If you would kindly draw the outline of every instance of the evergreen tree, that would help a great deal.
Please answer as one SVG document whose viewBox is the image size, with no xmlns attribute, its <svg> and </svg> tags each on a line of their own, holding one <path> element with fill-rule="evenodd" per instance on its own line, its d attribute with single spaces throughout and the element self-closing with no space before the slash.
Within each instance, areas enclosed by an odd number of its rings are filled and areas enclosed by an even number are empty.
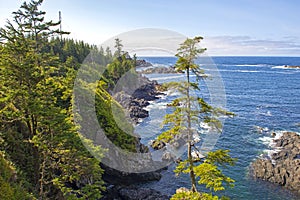
<svg viewBox="0 0 300 200">
<path fill-rule="evenodd" d="M 186 76 L 186 80 L 181 82 L 172 82 L 165 85 L 167 88 L 179 91 L 182 95 L 171 102 L 169 105 L 173 107 L 173 113 L 166 115 L 163 123 L 170 128 L 158 137 L 158 140 L 166 143 L 170 143 L 174 142 L 175 138 L 179 136 L 186 139 L 187 147 L 187 158 L 179 163 L 175 171 L 178 176 L 181 173 L 185 173 L 189 174 L 191 183 L 191 190 L 186 192 L 174 195 L 172 199 L 184 199 L 190 197 L 190 199 L 198 199 L 197 196 L 202 197 L 207 194 L 198 192 L 196 187 L 198 178 L 198 184 L 204 184 L 209 188 L 215 191 L 226 189 L 222 185 L 224 182 L 230 185 L 234 181 L 223 174 L 220 169 L 217 168 L 218 165 L 234 165 L 234 160 L 228 155 L 228 151 L 223 150 L 219 150 L 215 152 L 210 152 L 205 160 L 200 156 L 200 153 L 193 138 L 199 134 L 195 126 L 201 122 L 207 123 L 216 130 L 220 129 L 221 124 L 218 119 L 218 116 L 223 115 L 232 115 L 232 113 L 210 106 L 204 99 L 192 94 L 192 91 L 200 92 L 200 88 L 198 86 L 198 81 L 205 77 L 204 71 L 195 62 L 199 54 L 203 53 L 206 49 L 198 48 L 198 44 L 202 39 L 202 37 L 196 37 L 192 39 L 186 39 L 180 46 L 176 55 L 178 59 L 174 68 L 179 71 L 185 72 Z M 196 76 L 196 81 L 191 80 L 191 74 Z"/>
<path fill-rule="evenodd" d="M 24 2 L 19 10 L 13 13 L 13 22 L 8 21 L 6 26 L 0 29 L 1 48 L 0 61 L 0 80 L 1 84 L 0 103 L 1 132 L 4 131 L 3 139 L 7 142 L 6 149 L 12 159 L 17 162 L 31 184 L 28 189 L 40 199 L 60 199 L 64 197 L 70 198 L 95 199 L 100 198 L 103 187 L 101 176 L 103 172 L 99 166 L 99 161 L 92 157 L 82 144 L 76 128 L 73 123 L 73 119 L 68 107 L 62 107 L 59 102 L 63 101 L 63 94 L 71 90 L 63 85 L 66 77 L 59 76 L 59 72 L 62 65 L 59 59 L 50 48 L 49 39 L 61 33 L 57 27 L 60 22 L 44 21 L 45 12 L 39 10 L 42 0 L 33 1 L 29 3 Z M 91 142 L 83 138 L 82 140 L 102 156 L 102 150 L 93 146 Z M 21 152 L 15 152 L 16 147 L 12 143 L 16 137 Z M 72 47 L 69 51 L 74 50 Z"/>
<path fill-rule="evenodd" d="M 100 46 L 99 53 L 99 54 L 104 55 L 104 50 L 102 46 Z"/>
<path fill-rule="evenodd" d="M 5 154 L 4 153 L 0 151 L 0 199 L 5 200 L 17 200 L 22 199 L 27 200 L 32 199 L 32 195 L 31 197 L 28 192 L 24 189 L 20 183 L 21 182 L 17 175 L 16 169 L 10 161 L 5 158 Z M 1 145 L 1 140 L 0 143 Z"/>
<path fill-rule="evenodd" d="M 115 41 L 115 46 L 113 46 L 117 49 L 116 50 L 114 54 L 115 57 L 120 57 L 122 54 L 122 49 L 123 45 L 121 43 L 122 41 L 118 38 L 116 38 Z"/>
<path fill-rule="evenodd" d="M 112 60 L 112 53 L 109 47 L 108 48 L 107 46 L 105 51 L 106 55 L 104 56 L 106 56 L 108 60 Z"/>
</svg>

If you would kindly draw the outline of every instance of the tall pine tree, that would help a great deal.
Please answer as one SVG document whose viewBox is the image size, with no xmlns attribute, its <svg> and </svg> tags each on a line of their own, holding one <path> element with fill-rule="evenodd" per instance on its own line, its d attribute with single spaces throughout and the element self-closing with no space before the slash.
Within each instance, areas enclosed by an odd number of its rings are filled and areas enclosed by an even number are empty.
<svg viewBox="0 0 300 200">
<path fill-rule="evenodd" d="M 198 138 L 199 134 L 196 126 L 202 122 L 206 123 L 216 130 L 220 130 L 221 124 L 218 118 L 221 115 L 232 115 L 234 114 L 221 109 L 212 107 L 204 99 L 199 97 L 197 94 L 201 93 L 198 82 L 206 76 L 204 72 L 196 62 L 199 54 L 203 53 L 207 49 L 202 49 L 198 47 L 198 43 L 202 40 L 202 37 L 196 37 L 192 39 L 186 39 L 180 46 L 176 55 L 178 59 L 174 68 L 178 71 L 185 72 L 186 76 L 185 80 L 180 82 L 171 82 L 166 84 L 165 87 L 177 91 L 182 95 L 171 102 L 169 105 L 173 107 L 173 113 L 167 114 L 163 123 L 169 128 L 158 137 L 158 140 L 167 143 L 173 143 L 178 136 L 185 139 L 187 147 L 187 158 L 179 163 L 175 171 L 177 175 L 184 173 L 189 174 L 191 185 L 191 189 L 187 191 L 182 191 L 174 195 L 171 199 L 217 199 L 217 196 L 213 197 L 213 195 L 197 191 L 197 180 L 199 184 L 204 184 L 213 191 L 224 190 L 223 183 L 227 183 L 232 186 L 233 180 L 225 176 L 217 166 L 221 165 L 225 166 L 234 164 L 234 159 L 230 157 L 227 150 L 218 150 L 215 152 L 209 152 L 205 160 L 201 155 L 194 138 Z M 197 77 L 195 80 L 191 79 L 192 75 Z"/>
</svg>

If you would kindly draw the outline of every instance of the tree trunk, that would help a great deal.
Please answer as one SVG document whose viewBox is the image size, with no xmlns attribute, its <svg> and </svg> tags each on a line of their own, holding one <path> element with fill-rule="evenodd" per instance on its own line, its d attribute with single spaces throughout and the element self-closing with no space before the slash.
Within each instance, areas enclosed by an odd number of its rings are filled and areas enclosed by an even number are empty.
<svg viewBox="0 0 300 200">
<path fill-rule="evenodd" d="M 191 186 L 192 184 L 191 188 L 192 192 L 197 192 L 196 185 L 196 180 L 193 168 L 194 168 L 194 165 L 191 153 L 191 142 L 189 142 L 188 145 L 188 159 L 190 166 L 189 165 L 190 169 L 190 172 Z"/>
<path fill-rule="evenodd" d="M 45 161 L 46 157 L 44 152 L 42 155 L 43 155 L 42 157 L 43 161 L 41 163 L 39 171 L 40 171 L 39 189 L 39 200 L 43 200 L 45 196 L 44 187 L 44 179 L 45 175 L 46 159 Z"/>
<path fill-rule="evenodd" d="M 187 69 L 187 78 L 188 82 L 187 91 L 187 112 L 188 130 L 188 157 L 190 172 L 190 177 L 192 186 L 191 188 L 192 192 L 197 192 L 196 185 L 196 180 L 194 172 L 194 165 L 192 155 L 192 144 L 191 146 L 192 139 L 191 122 L 191 107 L 190 96 L 189 92 L 190 88 L 189 86 L 190 82 L 189 67 Z"/>
</svg>

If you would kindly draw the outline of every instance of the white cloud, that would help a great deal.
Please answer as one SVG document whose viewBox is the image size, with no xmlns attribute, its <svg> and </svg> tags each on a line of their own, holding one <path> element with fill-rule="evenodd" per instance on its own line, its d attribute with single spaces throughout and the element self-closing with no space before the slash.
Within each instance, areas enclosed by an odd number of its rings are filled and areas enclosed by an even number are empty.
<svg viewBox="0 0 300 200">
<path fill-rule="evenodd" d="M 203 45 L 208 49 L 207 52 L 210 55 L 255 55 L 262 56 L 267 55 L 296 56 L 300 56 L 300 43 L 298 38 L 294 37 L 286 37 L 281 40 L 261 39 L 255 39 L 248 36 L 217 36 L 213 37 L 206 37 L 203 41 Z"/>
<path fill-rule="evenodd" d="M 248 36 L 206 36 L 200 46 L 207 48 L 207 54 L 211 56 L 237 56 L 241 55 L 250 56 L 300 56 L 300 38 L 296 37 L 284 37 L 280 40 L 255 38 Z M 132 54 L 136 54 L 140 56 L 144 55 L 159 56 L 171 56 L 175 54 L 180 43 L 182 43 L 186 38 L 186 36 L 176 32 L 164 29 L 147 28 L 143 29 L 139 29 L 133 30 L 114 36 L 102 43 L 104 47 L 108 46 L 114 50 L 115 38 L 121 39 L 125 50 Z"/>
</svg>

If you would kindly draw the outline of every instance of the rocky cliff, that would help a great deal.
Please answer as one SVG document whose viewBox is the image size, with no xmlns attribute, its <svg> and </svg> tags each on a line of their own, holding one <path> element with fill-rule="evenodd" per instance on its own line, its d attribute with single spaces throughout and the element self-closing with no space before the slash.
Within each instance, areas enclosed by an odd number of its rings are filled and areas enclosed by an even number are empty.
<svg viewBox="0 0 300 200">
<path fill-rule="evenodd" d="M 252 164 L 251 169 L 253 173 L 254 177 L 272 182 L 288 188 L 294 191 L 300 192 L 300 137 L 298 134 L 291 132 L 285 132 L 281 138 L 274 140 L 275 146 L 279 151 L 273 154 L 268 158 L 262 158 L 258 159 Z"/>
<path fill-rule="evenodd" d="M 149 102 L 159 98 L 157 97 L 163 93 L 158 92 L 157 88 L 160 85 L 155 81 L 151 81 L 140 74 L 127 74 L 123 81 L 122 78 L 114 91 L 111 91 L 112 97 L 124 107 L 127 113 L 127 117 L 135 124 L 138 123 L 140 119 L 148 117 L 149 113 L 144 108 L 149 105 Z M 158 199 L 165 200 L 170 198 L 157 191 L 145 188 L 138 188 L 131 186 L 141 182 L 156 181 L 161 178 L 160 170 L 152 172 L 140 173 L 129 173 L 120 171 L 106 166 L 103 163 L 101 166 L 105 171 L 103 178 L 107 184 L 107 191 L 104 195 L 103 200 L 110 199 L 120 200 L 122 199 L 131 200 L 146 199 L 150 200 Z M 141 143 L 137 137 L 138 142 L 136 148 L 137 152 L 144 153 L 149 151 L 147 147 Z M 153 165 L 157 164 L 149 157 L 149 163 L 142 163 L 142 166 Z M 146 61 L 141 64 L 147 65 Z"/>
</svg>

